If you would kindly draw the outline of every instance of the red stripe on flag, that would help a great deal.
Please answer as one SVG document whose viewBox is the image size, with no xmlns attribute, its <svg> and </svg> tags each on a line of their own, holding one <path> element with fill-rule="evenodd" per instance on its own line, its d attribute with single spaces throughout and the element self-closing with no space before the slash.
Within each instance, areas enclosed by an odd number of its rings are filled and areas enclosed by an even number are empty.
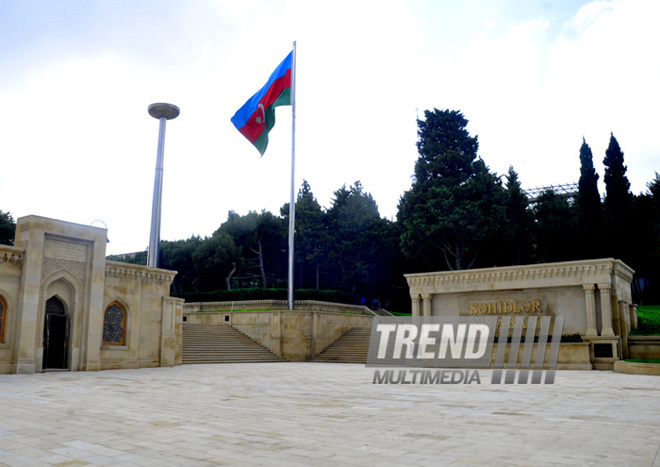
<svg viewBox="0 0 660 467">
<path fill-rule="evenodd" d="M 288 69 L 285 75 L 275 80 L 260 102 L 248 121 L 239 131 L 253 144 L 261 135 L 265 126 L 265 115 L 266 111 L 285 90 L 291 86 L 291 69 Z"/>
</svg>

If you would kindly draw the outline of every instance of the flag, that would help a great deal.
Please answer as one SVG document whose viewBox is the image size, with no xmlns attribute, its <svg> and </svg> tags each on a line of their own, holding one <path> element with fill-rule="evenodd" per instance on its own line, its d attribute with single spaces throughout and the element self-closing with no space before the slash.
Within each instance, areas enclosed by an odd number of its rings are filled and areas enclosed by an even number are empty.
<svg viewBox="0 0 660 467">
<path fill-rule="evenodd" d="M 275 107 L 283 105 L 291 105 L 291 92 L 292 60 L 293 52 L 291 52 L 280 64 L 271 75 L 267 83 L 240 108 L 231 119 L 234 125 L 257 149 L 263 157 L 268 144 L 268 135 L 275 123 Z"/>
</svg>

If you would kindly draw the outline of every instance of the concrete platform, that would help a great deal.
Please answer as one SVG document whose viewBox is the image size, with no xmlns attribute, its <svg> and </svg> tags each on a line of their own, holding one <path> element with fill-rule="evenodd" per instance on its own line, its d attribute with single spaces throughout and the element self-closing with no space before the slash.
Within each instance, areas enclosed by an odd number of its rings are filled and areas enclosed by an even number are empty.
<svg viewBox="0 0 660 467">
<path fill-rule="evenodd" d="M 90 465 L 136 466 L 289 465 L 567 465 L 660 466 L 660 377 L 603 372 L 559 371 L 554 385 L 372 385 L 373 370 L 360 365 L 311 363 L 266 363 L 258 364 L 194 365 L 171 368 L 0 376 L 0 465 L 23 466 L 67 466 Z M 482 383 L 489 383 L 490 372 L 482 369 Z"/>
</svg>

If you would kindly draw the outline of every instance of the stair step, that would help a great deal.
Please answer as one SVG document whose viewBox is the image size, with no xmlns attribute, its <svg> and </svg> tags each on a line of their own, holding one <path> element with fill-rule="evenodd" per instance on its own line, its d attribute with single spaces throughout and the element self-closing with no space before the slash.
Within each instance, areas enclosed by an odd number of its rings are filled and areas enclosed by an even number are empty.
<svg viewBox="0 0 660 467">
<path fill-rule="evenodd" d="M 371 333 L 371 328 L 351 328 L 338 339 L 318 355 L 310 360 L 316 362 L 339 363 L 366 363 Z"/>
<path fill-rule="evenodd" d="M 207 325 L 183 324 L 182 364 L 223 363 L 246 363 L 269 362 L 282 362 L 286 360 L 273 353 L 235 328 L 225 325 Z"/>
</svg>

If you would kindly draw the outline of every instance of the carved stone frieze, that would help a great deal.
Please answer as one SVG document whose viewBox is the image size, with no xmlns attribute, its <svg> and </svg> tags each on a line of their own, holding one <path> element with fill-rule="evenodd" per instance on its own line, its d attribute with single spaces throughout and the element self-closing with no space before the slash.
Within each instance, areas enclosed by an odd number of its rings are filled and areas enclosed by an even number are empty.
<svg viewBox="0 0 660 467">
<path fill-rule="evenodd" d="M 44 258 L 42 272 L 44 278 L 48 277 L 53 274 L 63 270 L 68 272 L 78 279 L 83 283 L 85 282 L 87 264 L 82 262 L 60 259 Z"/>
<path fill-rule="evenodd" d="M 106 277 L 111 277 L 122 278 L 144 282 L 163 283 L 171 284 L 176 274 L 176 271 L 171 271 L 148 268 L 145 266 L 137 265 L 133 265 L 125 263 L 107 261 L 106 264 Z"/>
</svg>

